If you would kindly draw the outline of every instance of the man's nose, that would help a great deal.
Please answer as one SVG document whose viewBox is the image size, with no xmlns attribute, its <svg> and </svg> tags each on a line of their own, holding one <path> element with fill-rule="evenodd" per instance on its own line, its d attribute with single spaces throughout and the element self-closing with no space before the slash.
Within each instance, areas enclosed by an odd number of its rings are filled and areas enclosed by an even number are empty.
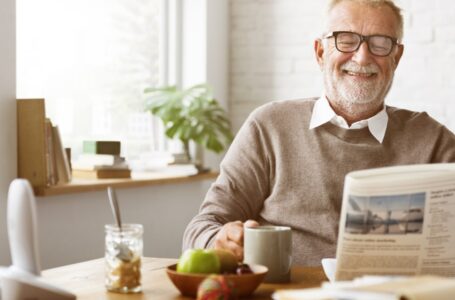
<svg viewBox="0 0 455 300">
<path fill-rule="evenodd" d="M 363 41 L 360 46 L 358 50 L 353 54 L 352 60 L 361 65 L 361 66 L 370 64 L 372 59 L 372 55 L 369 50 L 368 47 L 368 45 L 366 41 Z"/>
</svg>

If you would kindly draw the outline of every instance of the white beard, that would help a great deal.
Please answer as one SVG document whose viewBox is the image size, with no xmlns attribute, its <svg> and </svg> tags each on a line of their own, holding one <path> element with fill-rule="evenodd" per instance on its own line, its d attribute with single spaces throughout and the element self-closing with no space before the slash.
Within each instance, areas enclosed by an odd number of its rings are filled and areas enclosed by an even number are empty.
<svg viewBox="0 0 455 300">
<path fill-rule="evenodd" d="M 386 79 L 375 78 L 374 80 L 360 81 L 354 79 L 347 75 L 340 77 L 330 66 L 324 65 L 324 79 L 327 96 L 331 101 L 335 101 L 337 105 L 351 115 L 356 115 L 363 112 L 376 109 L 382 105 L 385 97 L 389 90 L 393 79 L 393 72 L 390 76 L 390 79 L 387 83 Z M 341 70 L 359 73 L 368 73 L 379 74 L 380 70 L 376 64 L 370 64 L 366 66 L 361 66 L 353 61 L 348 61 L 341 66 Z"/>
</svg>

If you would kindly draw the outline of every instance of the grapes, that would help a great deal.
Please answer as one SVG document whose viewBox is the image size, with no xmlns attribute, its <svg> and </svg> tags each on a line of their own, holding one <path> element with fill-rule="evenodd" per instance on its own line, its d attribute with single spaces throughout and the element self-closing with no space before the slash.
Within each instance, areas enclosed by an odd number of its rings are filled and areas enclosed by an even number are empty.
<svg viewBox="0 0 455 300">
<path fill-rule="evenodd" d="M 225 275 L 239 275 L 252 274 L 254 273 L 248 264 L 244 263 L 238 263 L 237 268 L 231 271 L 226 271 L 221 274 Z"/>
<path fill-rule="evenodd" d="M 252 274 L 253 272 L 248 264 L 242 263 L 237 267 L 236 272 L 237 275 Z"/>
</svg>

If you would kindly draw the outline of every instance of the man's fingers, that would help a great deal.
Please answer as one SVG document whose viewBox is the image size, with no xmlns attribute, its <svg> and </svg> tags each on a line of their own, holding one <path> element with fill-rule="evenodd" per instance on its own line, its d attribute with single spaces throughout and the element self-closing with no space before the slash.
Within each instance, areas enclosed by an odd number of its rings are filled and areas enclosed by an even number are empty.
<svg viewBox="0 0 455 300">
<path fill-rule="evenodd" d="M 241 247 L 243 243 L 243 223 L 239 221 L 237 221 L 235 222 L 226 223 L 221 229 L 216 236 L 215 239 L 214 247 L 217 248 L 227 248 L 227 245 L 230 241 L 239 244 Z"/>
<path fill-rule="evenodd" d="M 242 245 L 228 239 L 227 236 L 227 232 L 223 233 L 225 234 L 221 234 L 221 236 L 215 240 L 213 247 L 216 249 L 222 249 L 231 251 L 236 257 L 238 261 L 243 261 L 243 247 Z"/>
<path fill-rule="evenodd" d="M 244 224 L 245 227 L 258 227 L 260 225 L 257 221 L 251 220 L 247 220 Z"/>
<path fill-rule="evenodd" d="M 243 223 L 239 221 L 240 222 L 235 222 L 228 224 L 230 225 L 226 228 L 227 230 L 227 239 L 230 241 L 232 241 L 240 245 L 243 245 Z"/>
<path fill-rule="evenodd" d="M 243 261 L 243 247 L 236 243 L 232 241 L 228 241 L 225 245 L 224 249 L 227 250 L 231 251 L 236 257 L 239 262 Z"/>
<path fill-rule="evenodd" d="M 228 240 L 232 241 L 238 244 L 243 246 L 244 232 L 244 227 L 255 227 L 259 226 L 259 222 L 252 220 L 248 220 L 244 223 L 238 221 L 230 223 L 229 224 L 226 229 L 227 236 Z"/>
<path fill-rule="evenodd" d="M 244 231 L 244 227 L 255 227 L 259 226 L 259 223 L 253 220 L 249 220 L 244 223 L 240 221 L 238 221 L 227 223 L 223 226 L 216 236 L 213 246 L 216 249 L 225 249 L 233 252 L 239 261 L 243 261 L 244 251 L 243 247 Z"/>
</svg>

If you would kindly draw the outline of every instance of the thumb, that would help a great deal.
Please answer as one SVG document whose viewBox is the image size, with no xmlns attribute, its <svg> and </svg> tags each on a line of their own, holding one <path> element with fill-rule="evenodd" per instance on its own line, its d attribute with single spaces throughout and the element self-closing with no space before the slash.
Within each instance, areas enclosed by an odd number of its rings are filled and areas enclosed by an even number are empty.
<svg viewBox="0 0 455 300">
<path fill-rule="evenodd" d="M 259 225 L 259 223 L 257 221 L 253 220 L 248 220 L 244 223 L 244 227 L 258 227 Z"/>
</svg>

